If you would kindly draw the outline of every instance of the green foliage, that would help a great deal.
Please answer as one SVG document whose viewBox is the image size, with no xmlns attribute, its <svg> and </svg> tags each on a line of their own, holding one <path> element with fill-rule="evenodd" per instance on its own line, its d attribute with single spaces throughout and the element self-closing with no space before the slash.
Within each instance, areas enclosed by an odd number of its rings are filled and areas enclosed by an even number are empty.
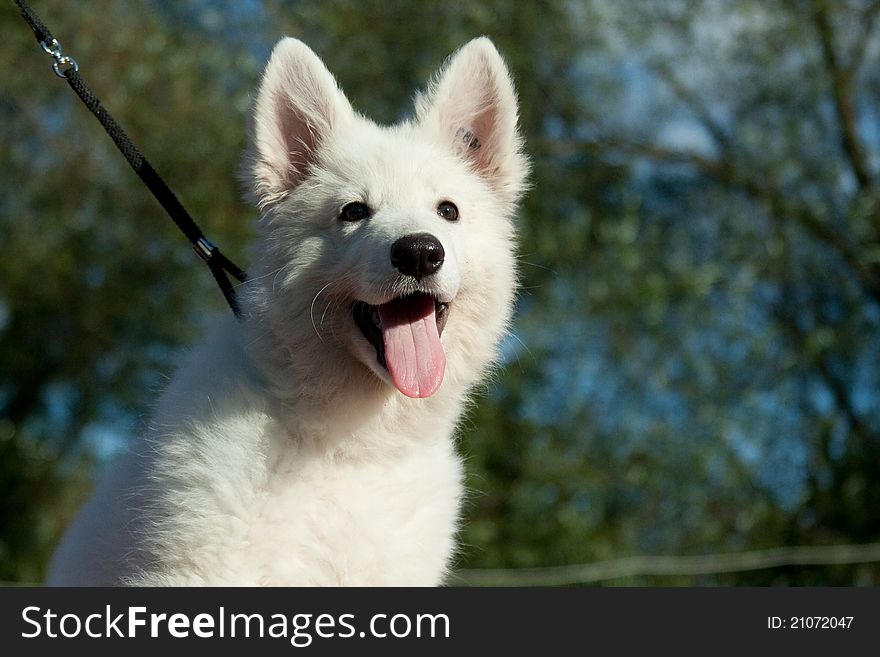
<svg viewBox="0 0 880 657">
<path fill-rule="evenodd" d="M 869 2 L 625 1 L 349 2 L 116 2 L 102 0 L 89 3 L 34 2 L 88 81 L 214 239 L 241 263 L 255 211 L 241 203 L 235 177 L 250 95 L 273 42 L 283 34 L 299 36 L 324 57 L 355 106 L 379 121 L 394 122 L 409 111 L 410 97 L 450 51 L 477 34 L 491 35 L 516 76 L 534 181 L 520 217 L 522 296 L 504 368 L 461 427 L 469 482 L 461 566 L 512 568 L 587 562 L 641 554 L 698 554 L 780 546 L 871 542 L 880 539 L 880 238 L 877 113 L 880 102 L 878 4 Z M 2 33 L 0 87 L 0 396 L 0 579 L 37 581 L 59 532 L 88 488 L 88 475 L 108 434 L 134 433 L 179 349 L 223 306 L 211 281 L 98 127 L 59 80 L 10 5 L 0 13 Z M 880 569 L 872 565 L 784 568 L 726 575 L 631 579 L 611 583 L 814 584 L 880 583 Z"/>
</svg>

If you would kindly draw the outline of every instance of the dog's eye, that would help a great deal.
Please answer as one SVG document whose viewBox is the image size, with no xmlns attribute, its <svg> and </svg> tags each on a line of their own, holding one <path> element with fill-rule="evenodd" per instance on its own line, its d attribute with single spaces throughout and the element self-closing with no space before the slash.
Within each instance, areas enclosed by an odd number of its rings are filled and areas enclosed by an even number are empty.
<svg viewBox="0 0 880 657">
<path fill-rule="evenodd" d="M 437 214 L 448 221 L 457 221 L 459 217 L 459 211 L 455 204 L 448 201 L 444 201 L 439 204 L 437 208 Z"/>
<path fill-rule="evenodd" d="M 344 221 L 353 222 L 360 221 L 369 217 L 371 213 L 370 209 L 365 204 L 357 202 L 346 204 L 342 209 L 340 215 L 340 219 Z"/>
</svg>

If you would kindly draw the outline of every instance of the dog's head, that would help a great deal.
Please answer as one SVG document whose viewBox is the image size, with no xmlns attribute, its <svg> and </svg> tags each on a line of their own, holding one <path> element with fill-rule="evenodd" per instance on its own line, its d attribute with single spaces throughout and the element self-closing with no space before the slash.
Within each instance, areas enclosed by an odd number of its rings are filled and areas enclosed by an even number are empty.
<svg viewBox="0 0 880 657">
<path fill-rule="evenodd" d="M 511 313 L 516 279 L 511 215 L 524 186 L 528 168 L 518 130 L 515 90 L 503 61 L 488 38 L 474 39 L 451 57 L 425 93 L 417 96 L 414 120 L 383 128 L 356 113 L 320 59 L 303 42 L 287 38 L 278 43 L 267 66 L 256 101 L 245 175 L 264 216 L 250 309 L 282 341 L 286 355 L 319 353 L 318 344 L 346 352 L 344 360 L 356 367 L 365 367 L 409 397 L 428 397 L 438 390 L 445 376 L 468 386 L 492 358 Z"/>
</svg>

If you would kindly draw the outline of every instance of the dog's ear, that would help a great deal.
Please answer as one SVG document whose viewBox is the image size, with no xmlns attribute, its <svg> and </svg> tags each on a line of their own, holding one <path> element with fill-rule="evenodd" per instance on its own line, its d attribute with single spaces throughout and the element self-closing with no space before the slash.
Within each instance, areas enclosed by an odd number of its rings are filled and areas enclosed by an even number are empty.
<svg viewBox="0 0 880 657">
<path fill-rule="evenodd" d="M 522 151 L 523 143 L 517 127 L 518 117 L 516 93 L 506 65 L 490 40 L 486 36 L 471 41 L 451 56 L 439 72 L 427 92 L 416 98 L 416 115 L 422 126 L 436 135 L 468 162 L 479 174 L 485 178 L 503 201 L 511 203 L 517 200 L 525 186 L 528 173 L 528 162 Z"/>
<path fill-rule="evenodd" d="M 254 196 L 254 200 L 262 207 L 274 204 L 300 183 L 314 161 L 315 154 L 322 141 L 333 129 L 353 115 L 351 107 L 332 75 L 314 52 L 301 41 L 291 38 L 283 38 L 275 47 L 265 70 L 254 107 L 250 132 L 250 144 L 243 175 Z"/>
</svg>

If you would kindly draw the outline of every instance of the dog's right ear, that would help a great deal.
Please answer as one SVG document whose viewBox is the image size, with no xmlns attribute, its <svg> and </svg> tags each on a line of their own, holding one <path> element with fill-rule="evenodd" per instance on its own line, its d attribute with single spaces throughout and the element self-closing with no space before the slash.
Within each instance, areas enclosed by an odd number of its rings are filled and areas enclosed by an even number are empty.
<svg viewBox="0 0 880 657">
<path fill-rule="evenodd" d="M 315 154 L 323 139 L 341 122 L 354 115 L 351 107 L 332 75 L 314 52 L 301 41 L 291 38 L 283 38 L 275 47 L 265 70 L 254 107 L 250 133 L 250 144 L 244 172 L 245 181 L 253 193 L 255 202 L 261 207 L 269 206 L 280 200 L 300 183 L 313 163 Z"/>
</svg>

